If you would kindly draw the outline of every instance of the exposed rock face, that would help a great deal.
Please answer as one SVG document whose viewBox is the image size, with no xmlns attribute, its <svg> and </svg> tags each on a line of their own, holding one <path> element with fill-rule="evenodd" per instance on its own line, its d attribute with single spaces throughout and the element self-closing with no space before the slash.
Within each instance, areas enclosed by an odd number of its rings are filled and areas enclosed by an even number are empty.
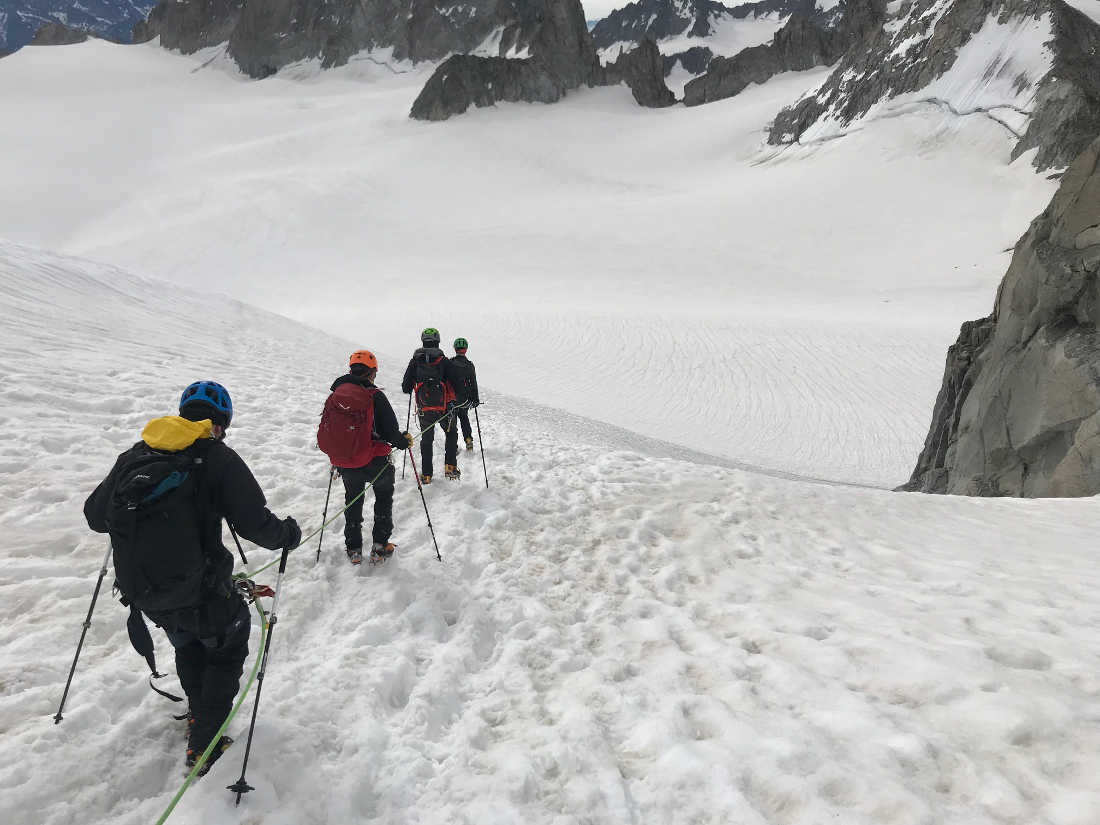
<svg viewBox="0 0 1100 825">
<path fill-rule="evenodd" d="M 414 103 L 410 115 L 416 119 L 439 120 L 463 112 L 471 105 L 486 106 L 499 101 L 555 102 L 569 90 L 585 84 L 594 85 L 602 81 L 602 72 L 586 26 L 579 0 L 539 0 L 535 12 L 525 19 L 534 23 L 515 30 L 514 36 L 505 28 L 504 36 L 512 53 L 520 42 L 531 56 L 523 59 L 455 54 L 437 68 Z"/>
<path fill-rule="evenodd" d="M 703 46 L 695 46 L 682 52 L 670 55 L 665 55 L 663 59 L 665 77 L 671 72 L 677 62 L 688 72 L 693 75 L 700 75 L 706 72 L 715 55 L 710 48 Z"/>
<path fill-rule="evenodd" d="M 653 108 L 667 107 L 676 104 L 675 95 L 669 90 L 664 81 L 664 61 L 655 42 L 651 39 L 645 39 L 639 47 L 620 56 L 616 62 L 604 68 L 604 84 L 611 84 L 625 82 L 631 90 L 636 101 L 643 106 Z"/>
<path fill-rule="evenodd" d="M 1100 122 L 1100 25 L 1060 0 L 917 0 L 888 25 L 879 29 L 862 47 L 848 52 L 823 85 L 777 116 L 770 130 L 769 142 L 778 144 L 837 136 L 854 120 L 901 105 L 938 105 L 957 114 L 976 114 L 993 118 L 1020 138 L 1015 154 L 1038 147 L 1037 167 L 1064 166 L 1087 146 Z M 1034 48 L 1036 41 L 1048 43 L 1049 56 Z"/>
<path fill-rule="evenodd" d="M 690 107 L 731 97 L 739 93 L 752 83 L 762 83 L 781 72 L 804 70 L 837 62 L 849 49 L 862 44 L 870 34 L 880 29 L 885 19 L 885 0 L 841 0 L 835 25 L 824 25 L 800 14 L 794 14 L 776 34 L 771 43 L 746 49 L 729 58 L 718 57 L 711 62 L 706 74 L 689 82 L 685 87 L 684 103 Z"/>
<path fill-rule="evenodd" d="M 85 42 L 89 36 L 87 32 L 71 28 L 60 23 L 53 22 L 42 25 L 35 34 L 29 45 L 38 46 L 70 45 Z"/>
<path fill-rule="evenodd" d="M 110 41 L 129 42 L 131 27 L 138 21 L 144 19 L 154 4 L 154 0 L 47 0 L 0 0 L 0 55 L 12 52 L 30 43 L 39 29 L 46 24 L 59 24 L 73 31 L 83 31 Z M 51 39 L 59 35 L 49 34 L 44 36 Z"/>
<path fill-rule="evenodd" d="M 1051 72 L 1038 87 L 1034 106 L 1027 130 L 1014 149 L 1013 158 L 1033 148 L 1039 148 L 1034 163 L 1040 169 L 1068 166 L 1087 145 L 1091 135 L 1100 134 L 1100 26 L 1076 9 L 1068 6 L 1058 0 L 1053 18 L 1054 39 L 1051 45 L 1056 59 Z"/>
<path fill-rule="evenodd" d="M 1100 494 L 1100 278 L 1100 141 L 1098 137 L 1069 168 L 1053 201 L 1017 245 L 1010 268 L 1000 286 L 992 317 L 964 324 L 958 341 L 949 351 L 943 384 L 923 452 L 905 489 L 975 495 L 1080 496 Z"/>
<path fill-rule="evenodd" d="M 392 47 L 395 60 L 436 61 L 453 54 L 476 52 L 485 57 L 537 57 L 543 66 L 568 88 L 589 75 L 596 60 L 578 0 L 467 0 L 460 4 L 444 6 L 429 0 L 162 0 L 145 25 L 137 27 L 135 37 L 143 41 L 159 35 L 163 45 L 186 52 L 227 41 L 229 53 L 246 74 L 262 79 L 293 62 L 317 58 L 324 69 L 339 66 L 361 50 Z M 467 64 L 462 73 L 471 80 L 485 71 L 470 72 Z M 534 71 L 508 72 L 533 78 Z"/>
<path fill-rule="evenodd" d="M 646 38 L 657 40 L 684 35 L 702 38 L 708 37 L 723 20 L 742 19 L 772 14 L 784 17 L 797 12 L 823 23 L 832 17 L 832 11 L 826 12 L 817 7 L 818 0 L 760 0 L 762 2 L 726 5 L 715 0 L 637 0 L 613 12 L 598 22 L 592 30 L 593 39 L 598 50 L 608 48 L 618 43 L 629 42 L 642 43 Z"/>
<path fill-rule="evenodd" d="M 543 66 L 530 59 L 489 58 L 467 55 L 454 55 L 442 63 L 433 74 L 413 104 L 410 114 L 414 119 L 439 121 L 464 112 L 471 106 L 486 107 L 502 101 L 515 102 L 521 101 L 551 103 L 560 99 L 567 90 L 562 83 Z"/>
<path fill-rule="evenodd" d="M 735 16 L 732 9 L 714 0 L 638 0 L 612 12 L 592 29 L 593 40 L 597 48 L 602 49 L 621 42 L 643 42 L 646 38 L 657 40 L 687 33 L 689 36 L 704 37 L 711 33 L 713 24 L 718 18 Z"/>
<path fill-rule="evenodd" d="M 146 42 L 160 35 L 162 47 L 178 50 L 186 54 L 227 41 L 232 33 L 241 15 L 244 0 L 168 0 L 157 5 L 149 15 L 148 19 L 135 25 L 132 33 L 134 42 Z"/>
</svg>

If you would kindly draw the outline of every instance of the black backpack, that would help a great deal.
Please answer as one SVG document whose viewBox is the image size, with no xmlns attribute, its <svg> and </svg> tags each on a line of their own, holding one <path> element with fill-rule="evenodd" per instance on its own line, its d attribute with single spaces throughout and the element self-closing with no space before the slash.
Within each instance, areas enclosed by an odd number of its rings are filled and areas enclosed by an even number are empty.
<svg viewBox="0 0 1100 825">
<path fill-rule="evenodd" d="M 144 611 L 167 612 L 197 606 L 202 600 L 206 583 L 208 555 L 204 552 L 197 486 L 203 459 L 186 451 L 175 453 L 160 453 L 146 447 L 131 452 L 119 468 L 107 508 L 107 522 L 112 545 L 116 583 L 121 593 L 130 603 Z"/>
<path fill-rule="evenodd" d="M 457 357 L 450 360 L 449 375 L 451 379 L 457 402 L 464 403 L 470 400 L 475 396 L 476 380 L 474 366 L 466 357 Z"/>
<path fill-rule="evenodd" d="M 416 353 L 415 387 L 418 410 L 422 412 L 441 412 L 445 410 L 447 398 L 443 372 L 445 357 L 441 349 L 435 348 L 423 348 Z"/>
</svg>

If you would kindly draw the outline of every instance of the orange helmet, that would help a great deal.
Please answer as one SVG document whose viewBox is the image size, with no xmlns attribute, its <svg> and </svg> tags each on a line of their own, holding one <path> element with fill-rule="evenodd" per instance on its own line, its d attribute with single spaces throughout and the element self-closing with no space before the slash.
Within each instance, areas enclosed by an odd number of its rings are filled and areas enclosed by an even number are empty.
<svg viewBox="0 0 1100 825">
<path fill-rule="evenodd" d="M 378 369 L 377 358 L 369 350 L 359 350 L 351 354 L 349 361 L 349 366 L 361 364 L 371 369 Z"/>
</svg>

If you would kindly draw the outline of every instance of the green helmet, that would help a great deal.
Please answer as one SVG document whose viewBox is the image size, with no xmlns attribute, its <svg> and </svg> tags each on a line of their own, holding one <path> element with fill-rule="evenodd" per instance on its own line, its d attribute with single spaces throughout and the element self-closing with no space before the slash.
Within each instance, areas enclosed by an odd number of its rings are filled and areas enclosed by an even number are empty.
<svg viewBox="0 0 1100 825">
<path fill-rule="evenodd" d="M 428 327 L 423 330 L 421 334 L 421 340 L 423 344 L 428 344 L 429 340 L 434 345 L 438 345 L 440 341 L 440 333 L 436 328 Z"/>
<path fill-rule="evenodd" d="M 462 350 L 468 349 L 468 340 L 462 337 L 454 339 L 453 345 L 455 350 L 463 349 Z"/>
</svg>

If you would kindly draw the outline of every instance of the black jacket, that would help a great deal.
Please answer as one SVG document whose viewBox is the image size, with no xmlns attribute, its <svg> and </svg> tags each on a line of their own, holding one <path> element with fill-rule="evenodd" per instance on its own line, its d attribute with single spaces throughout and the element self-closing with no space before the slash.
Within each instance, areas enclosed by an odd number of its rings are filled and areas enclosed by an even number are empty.
<svg viewBox="0 0 1100 825">
<path fill-rule="evenodd" d="M 195 621 L 201 622 L 202 631 L 216 636 L 238 609 L 239 599 L 233 598 L 231 583 L 234 558 L 222 542 L 222 519 L 227 520 L 239 536 L 263 547 L 274 550 L 282 547 L 286 533 L 285 524 L 267 509 L 265 496 L 248 467 L 236 452 L 222 442 L 209 439 L 200 439 L 181 452 L 203 457 L 203 470 L 197 486 L 198 508 L 202 522 L 203 545 L 210 563 L 209 600 L 218 610 L 205 610 L 202 616 L 195 619 L 173 615 L 149 613 L 149 617 L 159 625 L 170 630 L 182 627 L 193 630 Z M 107 516 L 119 466 L 136 451 L 149 451 L 144 442 L 140 442 L 118 457 L 112 470 L 89 497 L 83 508 L 89 528 L 100 533 L 108 533 Z"/>
<path fill-rule="evenodd" d="M 367 378 L 350 374 L 346 374 L 334 380 L 329 392 L 344 384 L 356 384 L 368 389 L 378 389 L 373 396 L 373 421 L 374 435 L 394 448 L 402 450 L 406 449 L 408 445 L 402 431 L 399 427 L 395 413 L 386 395 Z"/>
<path fill-rule="evenodd" d="M 449 379 L 456 396 L 456 402 L 460 404 L 468 402 L 474 405 L 480 404 L 475 368 L 473 363 L 463 354 L 458 354 L 450 359 L 449 370 L 451 378 Z"/>
</svg>

